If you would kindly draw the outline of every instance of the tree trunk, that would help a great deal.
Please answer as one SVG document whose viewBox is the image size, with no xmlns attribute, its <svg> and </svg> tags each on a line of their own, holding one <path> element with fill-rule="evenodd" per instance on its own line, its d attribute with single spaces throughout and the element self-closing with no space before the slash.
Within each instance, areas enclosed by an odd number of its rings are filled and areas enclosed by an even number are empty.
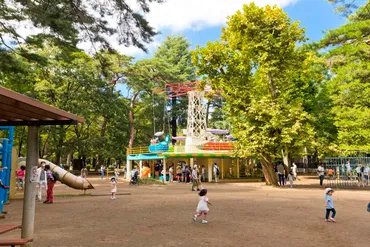
<svg viewBox="0 0 370 247">
<path fill-rule="evenodd" d="M 278 181 L 276 173 L 274 172 L 272 163 L 271 158 L 264 158 L 263 156 L 262 161 L 262 166 L 263 172 L 266 182 L 267 185 L 278 185 Z"/>
<path fill-rule="evenodd" d="M 128 148 L 132 148 L 133 146 L 134 141 L 136 132 L 135 134 L 134 119 L 134 110 L 136 97 L 138 96 L 138 92 L 134 92 L 131 98 L 130 103 L 129 121 L 129 129 L 130 133 L 129 142 Z"/>
</svg>

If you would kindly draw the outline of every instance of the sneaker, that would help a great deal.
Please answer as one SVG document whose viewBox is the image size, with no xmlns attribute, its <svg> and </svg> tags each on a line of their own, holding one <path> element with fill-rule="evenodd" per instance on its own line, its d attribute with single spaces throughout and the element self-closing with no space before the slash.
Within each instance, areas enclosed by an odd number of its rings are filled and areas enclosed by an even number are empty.
<svg viewBox="0 0 370 247">
<path fill-rule="evenodd" d="M 193 217 L 194 222 L 196 222 L 198 217 L 199 216 L 195 215 Z"/>
<path fill-rule="evenodd" d="M 329 219 L 325 219 L 325 222 L 330 222 L 330 220 Z"/>
<path fill-rule="evenodd" d="M 331 221 L 335 223 L 337 221 L 333 218 L 330 218 L 330 222 Z"/>
<path fill-rule="evenodd" d="M 42 203 L 47 203 L 48 201 L 47 200 Z"/>
<path fill-rule="evenodd" d="M 115 197 L 111 198 L 114 200 L 117 198 Z"/>
<path fill-rule="evenodd" d="M 52 204 L 54 202 L 48 201 L 46 202 L 44 203 L 46 204 Z"/>
<path fill-rule="evenodd" d="M 202 224 L 207 224 L 208 222 L 209 221 L 203 220 L 202 219 Z"/>
</svg>

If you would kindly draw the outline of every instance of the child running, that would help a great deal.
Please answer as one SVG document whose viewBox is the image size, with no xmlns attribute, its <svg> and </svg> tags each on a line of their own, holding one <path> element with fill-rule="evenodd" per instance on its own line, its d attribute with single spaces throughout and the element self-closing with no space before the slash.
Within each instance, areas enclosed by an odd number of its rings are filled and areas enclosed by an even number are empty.
<svg viewBox="0 0 370 247">
<path fill-rule="evenodd" d="M 208 222 L 206 219 L 207 215 L 209 211 L 208 205 L 212 205 L 209 201 L 208 197 L 207 196 L 207 191 L 206 189 L 202 189 L 199 193 L 199 200 L 198 205 L 196 211 L 196 213 L 193 218 L 195 223 L 196 222 L 197 222 L 198 217 L 200 217 L 203 213 L 203 218 L 202 222 L 203 224 L 207 224 Z"/>
<path fill-rule="evenodd" d="M 116 199 L 115 195 L 117 191 L 117 185 L 115 177 L 111 177 L 111 199 L 114 200 Z"/>
<path fill-rule="evenodd" d="M 325 199 L 326 213 L 325 222 L 336 222 L 335 219 L 334 220 L 336 214 L 336 210 L 335 210 L 332 198 L 332 196 L 334 192 L 335 191 L 330 188 L 328 188 L 325 190 L 326 196 L 325 194 Z M 330 214 L 331 211 L 332 212 L 332 216 L 333 217 L 329 218 Z"/>
</svg>

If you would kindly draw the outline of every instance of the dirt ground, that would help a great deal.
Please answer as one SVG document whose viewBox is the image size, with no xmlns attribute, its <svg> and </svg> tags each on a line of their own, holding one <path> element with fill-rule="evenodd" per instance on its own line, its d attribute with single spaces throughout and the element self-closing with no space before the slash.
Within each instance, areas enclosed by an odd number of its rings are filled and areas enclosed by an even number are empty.
<svg viewBox="0 0 370 247">
<path fill-rule="evenodd" d="M 337 223 L 324 223 L 324 193 L 322 188 L 282 188 L 265 187 L 262 183 L 241 183 L 203 184 L 209 190 L 208 197 L 213 204 L 210 208 L 208 224 L 194 223 L 192 219 L 198 200 L 196 192 L 190 191 L 190 185 L 174 183 L 169 185 L 129 186 L 127 182 L 119 181 L 118 192 L 130 192 L 132 195 L 119 195 L 116 200 L 111 200 L 109 195 L 110 187 L 109 180 L 89 179 L 95 186 L 94 194 L 108 193 L 106 196 L 84 196 L 56 197 L 53 205 L 48 205 L 36 202 L 34 246 L 40 247 L 63 246 L 155 246 L 159 247 L 172 246 L 291 246 L 332 246 L 361 247 L 370 246 L 370 214 L 365 210 L 370 199 L 370 191 L 342 190 L 335 191 L 333 198 L 337 212 Z M 21 223 L 22 213 L 22 200 L 15 200 L 4 207 L 8 214 L 6 218 L 1 220 L 2 224 Z M 58 183 L 55 189 L 55 194 L 78 194 L 79 192 Z M 20 238 L 20 229 L 0 236 L 2 238 Z"/>
</svg>

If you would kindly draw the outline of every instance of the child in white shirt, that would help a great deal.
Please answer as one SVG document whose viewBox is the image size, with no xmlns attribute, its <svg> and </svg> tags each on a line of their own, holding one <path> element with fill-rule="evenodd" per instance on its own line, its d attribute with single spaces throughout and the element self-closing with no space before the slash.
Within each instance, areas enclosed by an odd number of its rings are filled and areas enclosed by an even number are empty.
<svg viewBox="0 0 370 247">
<path fill-rule="evenodd" d="M 116 199 L 115 195 L 117 191 L 117 183 L 115 177 L 111 177 L 111 199 L 114 200 Z"/>
<path fill-rule="evenodd" d="M 203 213 L 203 218 L 202 222 L 203 224 L 207 224 L 208 222 L 206 219 L 207 215 L 209 211 L 208 205 L 211 205 L 207 196 L 207 191 L 206 189 L 202 189 L 199 193 L 199 200 L 198 205 L 196 211 L 196 213 L 193 218 L 194 222 L 196 222 L 199 216 L 200 217 Z"/>
</svg>

